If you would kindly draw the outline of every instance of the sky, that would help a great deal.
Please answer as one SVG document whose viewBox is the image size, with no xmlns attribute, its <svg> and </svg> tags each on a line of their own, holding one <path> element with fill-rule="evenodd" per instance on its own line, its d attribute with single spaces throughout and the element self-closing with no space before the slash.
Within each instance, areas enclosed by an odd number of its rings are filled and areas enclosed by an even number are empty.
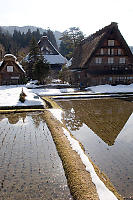
<svg viewBox="0 0 133 200">
<path fill-rule="evenodd" d="M 57 30 L 62 32 L 72 27 L 79 27 L 82 32 L 87 36 L 108 25 L 112 22 L 117 22 L 119 29 L 124 37 L 128 44 L 128 45 L 133 46 L 133 28 L 132 24 L 133 14 L 133 0 L 73 0 L 15 0 L 0 0 L 0 26 L 26 26 L 28 25 L 40 27 L 45 29 L 49 28 L 52 30 Z"/>
</svg>

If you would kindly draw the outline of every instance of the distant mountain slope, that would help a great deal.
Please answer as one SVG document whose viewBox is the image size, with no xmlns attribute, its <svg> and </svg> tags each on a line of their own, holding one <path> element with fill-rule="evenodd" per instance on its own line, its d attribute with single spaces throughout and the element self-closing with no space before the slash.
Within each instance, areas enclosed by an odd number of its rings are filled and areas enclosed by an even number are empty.
<svg viewBox="0 0 133 200">
<path fill-rule="evenodd" d="M 44 32 L 47 32 L 47 30 L 39 27 L 31 26 L 25 26 L 21 27 L 17 26 L 2 26 L 0 27 L 4 30 L 2 31 L 7 31 L 11 34 L 15 33 L 14 32 L 14 30 L 21 31 L 19 32 L 24 33 L 22 32 L 27 33 L 28 31 L 29 28 L 31 31 L 32 32 L 37 30 L 38 28 L 41 34 Z M 62 33 L 58 31 L 53 31 L 53 32 L 55 36 L 58 47 L 60 46 L 61 41 L 59 40 L 61 37 L 61 35 Z"/>
</svg>

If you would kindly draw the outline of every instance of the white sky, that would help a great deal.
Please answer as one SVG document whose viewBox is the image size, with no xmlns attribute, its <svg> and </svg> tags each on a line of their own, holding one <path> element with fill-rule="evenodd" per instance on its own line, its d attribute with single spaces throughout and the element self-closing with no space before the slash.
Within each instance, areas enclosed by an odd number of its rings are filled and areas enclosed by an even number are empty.
<svg viewBox="0 0 133 200">
<path fill-rule="evenodd" d="M 0 16 L 1 26 L 7 26 L 12 25 L 21 26 L 30 25 L 40 27 L 46 29 L 49 27 L 52 30 L 64 31 L 69 28 L 75 26 L 80 28 L 83 33 L 87 36 L 102 28 L 107 25 L 108 25 L 112 22 L 117 22 L 120 30 L 122 34 L 126 40 L 128 44 L 133 46 L 133 22 L 132 24 L 133 16 L 133 0 L 20 0 L 0 0 Z"/>
</svg>

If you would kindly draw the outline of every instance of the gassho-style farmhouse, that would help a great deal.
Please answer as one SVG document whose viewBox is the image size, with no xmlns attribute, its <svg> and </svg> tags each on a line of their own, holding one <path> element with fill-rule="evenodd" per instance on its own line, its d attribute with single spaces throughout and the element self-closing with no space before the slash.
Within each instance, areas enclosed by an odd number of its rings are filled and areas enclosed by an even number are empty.
<svg viewBox="0 0 133 200">
<path fill-rule="evenodd" d="M 119 84 L 128 84 L 133 83 L 133 57 L 132 53 L 130 49 L 119 30 L 117 23 L 113 22 L 108 26 L 107 26 L 102 29 L 91 35 L 80 43 L 75 50 L 72 61 L 71 67 L 70 65 L 71 75 L 70 79 L 72 84 L 77 85 L 88 86 L 104 84 L 110 84 L 114 85 Z"/>
<path fill-rule="evenodd" d="M 4 60 L 0 62 L 0 85 L 12 85 L 24 83 L 23 82 L 25 76 L 25 72 L 22 66 L 18 61 L 17 63 L 17 59 L 14 55 L 10 54 L 6 54 L 3 59 Z"/>
<path fill-rule="evenodd" d="M 115 85 L 118 84 L 128 84 L 133 83 L 133 55 L 131 50 L 119 30 L 117 23 L 113 22 L 112 23 L 81 41 L 74 51 L 73 56 L 69 65 L 65 65 L 69 68 L 69 81 L 72 85 L 85 87 L 94 85 L 107 84 Z M 10 54 L 4 56 L 2 63 L 0 61 L 0 85 L 19 84 L 23 83 L 23 77 L 30 75 L 28 70 L 24 71 L 23 67 L 17 61 L 16 57 Z M 43 55 L 45 60 L 50 64 L 50 69 L 53 78 L 58 78 L 59 71 L 62 69 L 62 66 L 69 62 L 66 58 L 61 55 L 48 39 L 46 36 L 43 36 L 38 43 Z M 27 60 L 29 55 L 28 55 L 23 59 Z"/>
</svg>

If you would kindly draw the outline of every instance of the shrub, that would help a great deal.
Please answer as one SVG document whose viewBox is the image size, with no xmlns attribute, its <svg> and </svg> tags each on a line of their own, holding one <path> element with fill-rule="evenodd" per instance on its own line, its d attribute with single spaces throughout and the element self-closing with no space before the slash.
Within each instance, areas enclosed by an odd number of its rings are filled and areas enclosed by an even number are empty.
<svg viewBox="0 0 133 200">
<path fill-rule="evenodd" d="M 20 100 L 23 104 L 25 101 L 25 97 L 27 96 L 24 92 L 22 87 L 22 90 L 19 97 L 19 102 Z"/>
</svg>

